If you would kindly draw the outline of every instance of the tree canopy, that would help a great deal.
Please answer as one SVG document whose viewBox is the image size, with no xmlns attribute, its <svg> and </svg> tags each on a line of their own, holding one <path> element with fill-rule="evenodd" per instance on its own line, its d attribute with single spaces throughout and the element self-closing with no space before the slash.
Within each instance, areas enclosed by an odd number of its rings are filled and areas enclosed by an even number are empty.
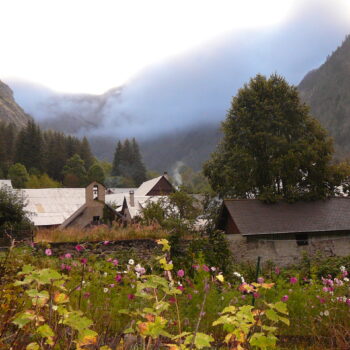
<svg viewBox="0 0 350 350">
<path fill-rule="evenodd" d="M 204 172 L 214 190 L 222 196 L 237 198 L 258 198 L 268 201 L 275 201 L 279 199 L 293 200 L 324 198 L 333 194 L 346 173 L 343 165 L 339 168 L 331 163 L 333 152 L 332 141 L 318 121 L 311 117 L 308 107 L 300 101 L 296 87 L 289 85 L 283 77 L 274 74 L 267 78 L 261 75 L 257 75 L 241 88 L 233 99 L 225 121 L 221 124 L 224 136 L 209 160 L 204 166 Z"/>
</svg>

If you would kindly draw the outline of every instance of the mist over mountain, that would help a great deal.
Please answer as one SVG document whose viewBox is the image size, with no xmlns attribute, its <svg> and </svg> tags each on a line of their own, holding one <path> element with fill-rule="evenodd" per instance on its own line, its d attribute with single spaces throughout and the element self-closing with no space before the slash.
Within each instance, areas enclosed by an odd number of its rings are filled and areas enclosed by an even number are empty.
<svg viewBox="0 0 350 350">
<path fill-rule="evenodd" d="M 329 132 L 334 139 L 338 156 L 343 157 L 350 157 L 350 35 L 348 35 L 341 45 L 335 50 L 319 68 L 311 71 L 307 74 L 301 82 L 298 88 L 304 101 L 310 106 L 313 116 L 317 118 Z"/>
<path fill-rule="evenodd" d="M 213 149 L 219 138 L 218 128 L 229 108 L 231 99 L 242 85 L 258 73 L 269 75 L 275 72 L 284 76 L 293 84 L 298 84 L 307 71 L 320 65 L 328 54 L 334 50 L 350 30 L 350 23 L 340 20 L 335 10 L 328 0 L 310 1 L 285 23 L 257 30 L 246 30 L 239 33 L 229 33 L 187 53 L 149 67 L 127 82 L 124 86 L 115 88 L 101 95 L 73 94 L 56 93 L 43 87 L 17 81 L 7 81 L 14 91 L 16 99 L 20 105 L 46 128 L 52 128 L 79 136 L 87 135 L 91 143 L 94 152 L 99 158 L 111 159 L 117 139 L 135 137 L 139 142 L 147 167 L 161 171 L 167 169 L 173 164 L 180 160 L 198 169 Z"/>
</svg>

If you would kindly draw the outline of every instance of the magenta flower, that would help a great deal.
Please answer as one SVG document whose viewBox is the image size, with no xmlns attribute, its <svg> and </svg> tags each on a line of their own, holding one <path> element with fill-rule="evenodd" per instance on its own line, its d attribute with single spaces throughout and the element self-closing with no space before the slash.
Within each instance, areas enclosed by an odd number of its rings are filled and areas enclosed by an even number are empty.
<svg viewBox="0 0 350 350">
<path fill-rule="evenodd" d="M 288 301 L 289 297 L 288 295 L 284 295 L 281 299 L 282 302 L 284 302 Z"/>
<path fill-rule="evenodd" d="M 182 276 L 183 278 L 185 273 L 184 270 L 180 269 L 179 271 L 178 269 L 177 276 L 181 278 Z"/>
<path fill-rule="evenodd" d="M 85 248 L 83 246 L 78 244 L 79 245 L 76 245 L 75 249 L 79 252 L 83 250 Z"/>
<path fill-rule="evenodd" d="M 325 298 L 319 298 L 320 303 L 322 304 L 326 303 L 326 302 Z"/>
<path fill-rule="evenodd" d="M 255 299 L 259 298 L 260 296 L 261 295 L 257 292 L 254 292 L 253 295 Z"/>
<path fill-rule="evenodd" d="M 263 277 L 259 277 L 258 280 L 257 280 L 259 284 L 265 283 L 264 282 L 264 278 Z"/>
<path fill-rule="evenodd" d="M 295 277 L 291 277 L 290 279 L 290 283 L 293 284 L 297 283 L 298 279 Z"/>
<path fill-rule="evenodd" d="M 209 268 L 207 265 L 203 264 L 202 267 L 203 270 L 207 272 L 209 272 L 210 269 Z"/>
<path fill-rule="evenodd" d="M 170 303 L 176 303 L 176 301 L 175 297 L 170 297 L 169 300 Z"/>
<path fill-rule="evenodd" d="M 66 265 L 65 268 L 68 272 L 69 271 L 73 268 L 69 265 Z"/>
<path fill-rule="evenodd" d="M 52 254 L 52 250 L 48 248 L 45 250 L 45 254 L 48 256 L 51 256 Z"/>
<path fill-rule="evenodd" d="M 183 291 L 184 291 L 184 287 L 179 285 L 177 288 L 178 290 Z"/>
<path fill-rule="evenodd" d="M 131 300 L 135 299 L 135 295 L 133 294 L 128 294 L 128 299 Z"/>
<path fill-rule="evenodd" d="M 104 245 L 108 245 L 109 243 L 109 241 L 104 241 L 103 243 Z"/>
<path fill-rule="evenodd" d="M 328 292 L 328 287 L 323 287 L 323 289 L 321 289 L 325 292 Z"/>
<path fill-rule="evenodd" d="M 88 258 L 83 258 L 79 261 L 84 265 L 86 265 L 88 260 L 86 259 Z"/>
<path fill-rule="evenodd" d="M 192 294 L 188 294 L 187 297 L 189 300 L 192 300 L 193 297 Z M 350 302 L 350 299 L 349 300 Z"/>
<path fill-rule="evenodd" d="M 89 292 L 85 292 L 83 295 L 84 298 L 89 298 L 90 297 L 90 293 Z"/>
<path fill-rule="evenodd" d="M 69 253 L 67 253 L 63 256 L 67 259 L 73 258 L 71 257 L 73 256 Z"/>
<path fill-rule="evenodd" d="M 196 270 L 198 270 L 200 266 L 196 264 L 192 265 L 192 267 Z"/>
<path fill-rule="evenodd" d="M 280 270 L 277 266 L 275 269 L 275 274 L 279 275 L 280 274 Z"/>
<path fill-rule="evenodd" d="M 119 273 L 118 276 L 117 274 L 115 278 L 116 282 L 121 282 L 122 281 L 122 277 Z"/>
<path fill-rule="evenodd" d="M 114 288 L 115 286 L 115 284 L 110 284 L 109 286 L 110 288 Z"/>
<path fill-rule="evenodd" d="M 114 266 L 117 266 L 119 263 L 120 262 L 116 259 L 115 258 L 112 262 Z"/>
<path fill-rule="evenodd" d="M 61 264 L 61 269 L 64 270 L 65 270 L 65 264 Z"/>
<path fill-rule="evenodd" d="M 113 259 L 112 258 L 108 258 L 107 261 L 108 262 L 112 262 Z"/>
<path fill-rule="evenodd" d="M 348 297 L 346 300 L 346 304 L 349 305 L 350 305 L 350 299 Z"/>
</svg>

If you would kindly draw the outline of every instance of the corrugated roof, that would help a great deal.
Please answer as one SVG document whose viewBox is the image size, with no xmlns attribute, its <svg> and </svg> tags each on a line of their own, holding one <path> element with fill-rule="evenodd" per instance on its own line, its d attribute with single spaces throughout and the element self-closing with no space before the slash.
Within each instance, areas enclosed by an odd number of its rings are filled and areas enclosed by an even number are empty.
<svg viewBox="0 0 350 350">
<path fill-rule="evenodd" d="M 124 197 L 128 196 L 130 194 L 126 193 L 115 193 L 113 194 L 106 194 L 105 199 L 106 203 L 113 205 L 113 204 L 117 206 L 118 207 L 123 205 Z"/>
<path fill-rule="evenodd" d="M 315 232 L 350 230 L 350 198 L 344 198 L 339 197 L 330 199 L 307 202 L 300 201 L 294 203 L 280 202 L 272 204 L 267 204 L 255 199 L 239 200 L 225 200 L 224 204 L 235 223 L 239 231 L 243 235 L 252 235 L 282 233 Z"/>
<path fill-rule="evenodd" d="M 143 182 L 140 186 L 135 192 L 135 196 L 147 196 L 147 195 L 160 180 L 164 175 L 163 175 L 156 178 Z"/>
<path fill-rule="evenodd" d="M 0 179 L 0 188 L 5 187 L 3 186 L 7 186 L 13 188 L 11 180 L 5 179 Z"/>
<path fill-rule="evenodd" d="M 60 225 L 83 205 L 85 204 L 85 188 L 51 188 L 47 189 L 26 189 L 20 190 L 27 202 L 26 210 L 31 213 L 30 218 L 36 226 L 56 225 Z"/>
</svg>

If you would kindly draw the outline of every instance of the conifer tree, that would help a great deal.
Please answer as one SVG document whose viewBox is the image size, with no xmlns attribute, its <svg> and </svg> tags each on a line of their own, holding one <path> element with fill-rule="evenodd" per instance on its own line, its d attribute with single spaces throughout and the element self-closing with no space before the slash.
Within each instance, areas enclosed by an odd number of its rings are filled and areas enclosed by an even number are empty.
<svg viewBox="0 0 350 350">
<path fill-rule="evenodd" d="M 86 137 L 84 137 L 80 144 L 79 150 L 78 154 L 79 154 L 81 158 L 84 162 L 86 169 L 88 169 L 92 166 L 94 162 L 94 158 L 91 151 L 89 143 Z"/>
</svg>

